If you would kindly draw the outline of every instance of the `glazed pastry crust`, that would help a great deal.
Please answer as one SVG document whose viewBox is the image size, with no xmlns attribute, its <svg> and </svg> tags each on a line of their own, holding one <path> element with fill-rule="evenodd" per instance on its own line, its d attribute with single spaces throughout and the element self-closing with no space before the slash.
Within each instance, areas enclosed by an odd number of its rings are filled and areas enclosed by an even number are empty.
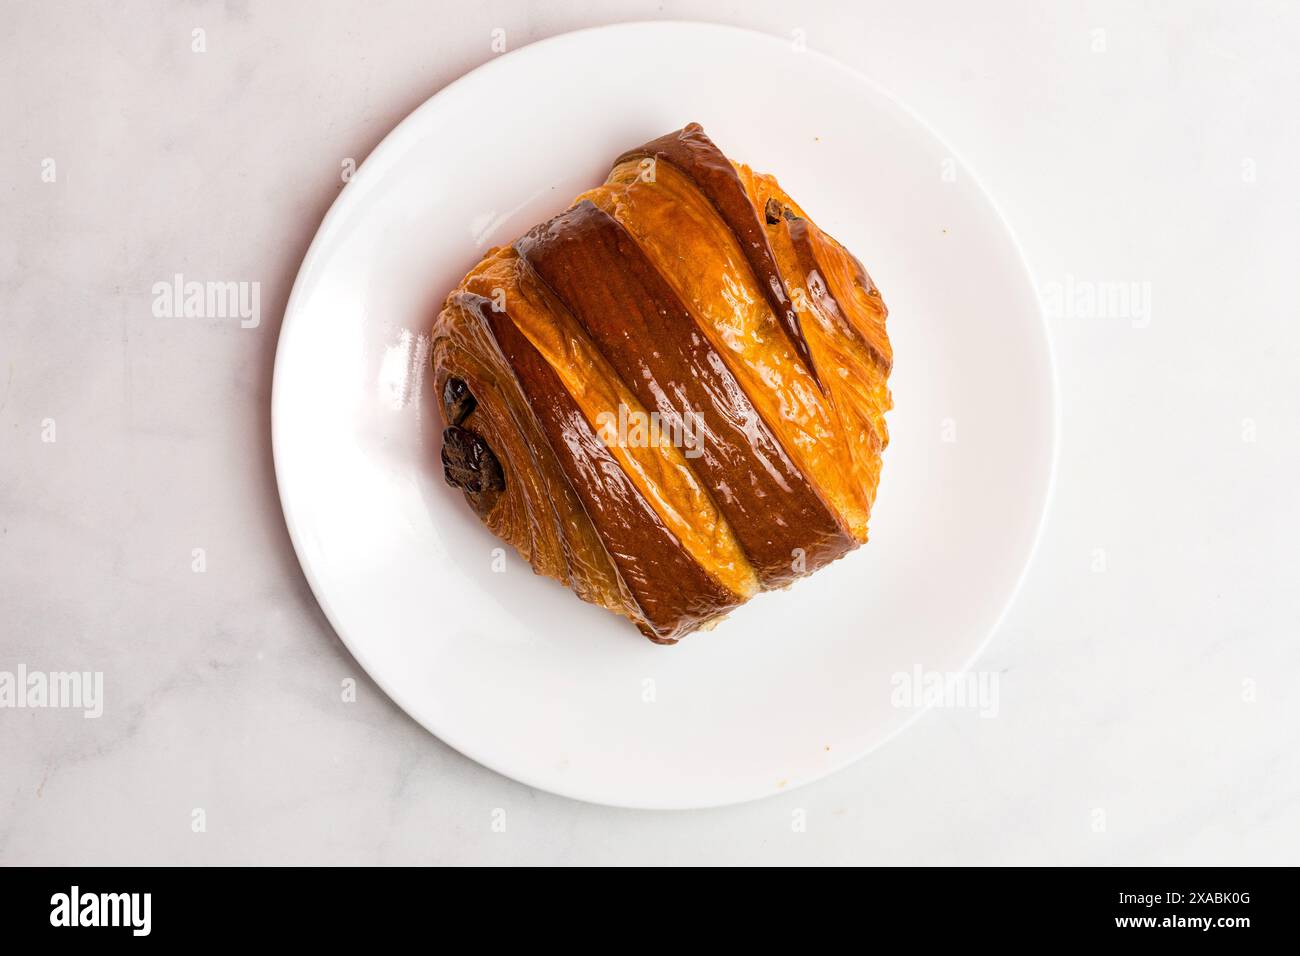
<svg viewBox="0 0 1300 956">
<path fill-rule="evenodd" d="M 584 599 L 624 615 L 652 640 L 668 643 L 712 623 L 762 588 L 781 587 L 864 543 L 888 436 L 883 416 L 891 404 L 887 383 L 892 361 L 883 299 L 859 261 L 815 225 L 771 177 L 730 162 L 694 124 L 619 157 L 605 184 L 582 195 L 569 210 L 505 248 L 491 250 L 450 295 L 433 328 L 433 377 L 445 423 L 448 476 L 492 531 L 512 544 L 537 572 L 558 579 Z M 631 421 L 694 422 L 702 426 L 696 443 L 630 440 L 610 429 L 619 414 Z"/>
</svg>

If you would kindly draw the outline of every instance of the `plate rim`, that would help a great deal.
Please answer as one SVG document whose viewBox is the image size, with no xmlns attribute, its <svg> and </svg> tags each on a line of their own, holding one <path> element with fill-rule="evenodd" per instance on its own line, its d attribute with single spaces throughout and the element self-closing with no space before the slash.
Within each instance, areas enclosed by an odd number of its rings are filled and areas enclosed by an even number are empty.
<svg viewBox="0 0 1300 956">
<path fill-rule="evenodd" d="M 541 47 L 563 43 L 585 34 L 688 29 L 784 43 L 786 38 L 753 28 L 703 21 L 669 19 L 622 21 L 558 33 L 492 57 L 438 89 L 392 127 L 362 161 L 326 211 L 297 270 L 277 334 L 270 403 L 272 457 L 281 512 L 300 569 L 334 634 L 379 689 L 409 718 L 448 747 L 494 773 L 543 792 L 594 805 L 641 810 L 683 810 L 735 806 L 786 794 L 830 777 L 894 741 L 934 707 L 920 707 L 880 739 L 779 790 L 756 793 L 749 796 L 702 800 L 619 800 L 585 794 L 554 781 L 537 779 L 530 774 L 512 772 L 423 719 L 368 663 L 361 641 L 349 638 L 328 601 L 315 570 L 305 556 L 298 525 L 286 491 L 281 448 L 282 362 L 286 362 L 285 338 L 299 312 L 306 276 L 311 274 L 324 246 L 334 235 L 346 211 L 363 190 L 348 189 L 377 168 L 436 102 L 479 73 L 500 69 L 499 63 Z M 1049 403 L 1047 471 L 1031 539 L 1018 574 L 996 618 L 960 668 L 966 674 L 987 650 L 1017 601 L 1037 557 L 1056 490 L 1061 434 L 1059 383 L 1054 342 L 1043 308 L 1038 284 L 1018 236 L 992 192 L 961 154 L 925 119 L 876 80 L 824 52 L 807 47 L 800 55 L 812 57 L 867 87 L 901 111 L 942 146 L 973 183 L 1009 239 L 1036 306 Z"/>
</svg>

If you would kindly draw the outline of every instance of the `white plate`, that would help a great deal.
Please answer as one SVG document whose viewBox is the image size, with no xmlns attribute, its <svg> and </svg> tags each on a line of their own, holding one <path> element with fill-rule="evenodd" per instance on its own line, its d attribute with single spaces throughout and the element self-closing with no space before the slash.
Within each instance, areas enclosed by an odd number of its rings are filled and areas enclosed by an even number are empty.
<svg viewBox="0 0 1300 956">
<path fill-rule="evenodd" d="M 273 384 L 273 440 L 282 504 L 301 564 L 324 611 L 357 660 L 400 706 L 445 742 L 485 765 L 539 788 L 594 802 L 659 809 L 719 805 L 777 793 L 824 776 L 881 743 L 917 713 L 892 704 L 894 673 L 965 670 L 998 624 L 1031 554 L 1048 493 L 1055 449 L 1055 389 L 1049 349 L 1033 285 L 1011 233 L 984 192 L 930 129 L 871 83 L 832 60 L 766 35 L 706 24 L 643 23 L 604 27 L 556 37 L 495 59 L 438 93 L 398 126 L 366 160 L 330 210 L 301 268 L 283 322 Z M 727 154 L 773 174 L 815 220 L 862 258 L 887 300 L 896 355 L 891 436 L 868 545 L 787 591 L 761 595 L 712 631 L 664 648 L 643 640 L 629 624 L 535 575 L 511 549 L 503 571 L 493 571 L 495 540 L 441 475 L 438 415 L 426 380 L 427 332 L 441 300 L 489 245 L 507 243 L 602 179 L 618 152 L 697 120 Z"/>
</svg>

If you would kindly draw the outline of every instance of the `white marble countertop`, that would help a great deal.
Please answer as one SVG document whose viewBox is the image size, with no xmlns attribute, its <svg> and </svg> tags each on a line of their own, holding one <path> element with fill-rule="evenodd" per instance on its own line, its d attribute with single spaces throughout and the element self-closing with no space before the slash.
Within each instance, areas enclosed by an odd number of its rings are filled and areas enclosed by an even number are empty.
<svg viewBox="0 0 1300 956">
<path fill-rule="evenodd" d="M 1043 4 L 682 2 L 245 2 L 19 5 L 6 9 L 0 32 L 0 667 L 103 672 L 103 716 L 68 709 L 0 708 L 0 863 L 1294 863 L 1300 860 L 1300 314 L 1293 285 L 1300 242 L 1299 9 L 1295 4 Z M 1002 671 L 999 718 L 937 710 L 853 768 L 790 794 L 728 809 L 670 813 L 618 811 L 539 793 L 481 768 L 433 739 L 371 685 L 327 625 L 302 578 L 279 513 L 269 443 L 268 403 L 277 327 L 297 267 L 351 157 L 360 161 L 398 120 L 439 88 L 490 57 L 494 28 L 511 46 L 598 22 L 697 17 L 793 35 L 873 76 L 943 132 L 1002 205 L 1044 290 L 1133 282 L 1151 299 L 1147 315 L 1105 318 L 1067 308 L 1051 318 L 1064 409 L 1056 495 L 1027 585 L 980 666 Z M 221 321 L 174 324 L 151 316 L 151 286 L 179 273 L 260 281 L 262 321 L 254 330 Z M 358 702 L 342 706 L 338 686 L 356 676 Z"/>
</svg>

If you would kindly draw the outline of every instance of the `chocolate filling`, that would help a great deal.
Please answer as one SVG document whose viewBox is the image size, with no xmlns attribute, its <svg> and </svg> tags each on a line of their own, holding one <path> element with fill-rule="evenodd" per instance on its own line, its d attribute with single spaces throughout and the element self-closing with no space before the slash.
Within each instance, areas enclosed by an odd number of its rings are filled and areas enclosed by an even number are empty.
<svg viewBox="0 0 1300 956">
<path fill-rule="evenodd" d="M 463 380 L 453 377 L 449 377 L 444 384 L 443 393 L 443 401 L 448 420 L 451 425 L 458 426 L 477 408 L 477 400 Z"/>
<path fill-rule="evenodd" d="M 482 495 L 502 492 L 505 487 L 504 473 L 499 460 L 481 436 L 470 430 L 453 424 L 444 431 L 441 457 L 443 462 L 445 479 L 449 485 L 462 489 L 471 495 Z"/>
<path fill-rule="evenodd" d="M 768 225 L 775 225 L 783 220 L 792 221 L 803 221 L 793 210 L 777 201 L 774 197 L 769 197 L 765 204 L 765 220 Z"/>
</svg>

